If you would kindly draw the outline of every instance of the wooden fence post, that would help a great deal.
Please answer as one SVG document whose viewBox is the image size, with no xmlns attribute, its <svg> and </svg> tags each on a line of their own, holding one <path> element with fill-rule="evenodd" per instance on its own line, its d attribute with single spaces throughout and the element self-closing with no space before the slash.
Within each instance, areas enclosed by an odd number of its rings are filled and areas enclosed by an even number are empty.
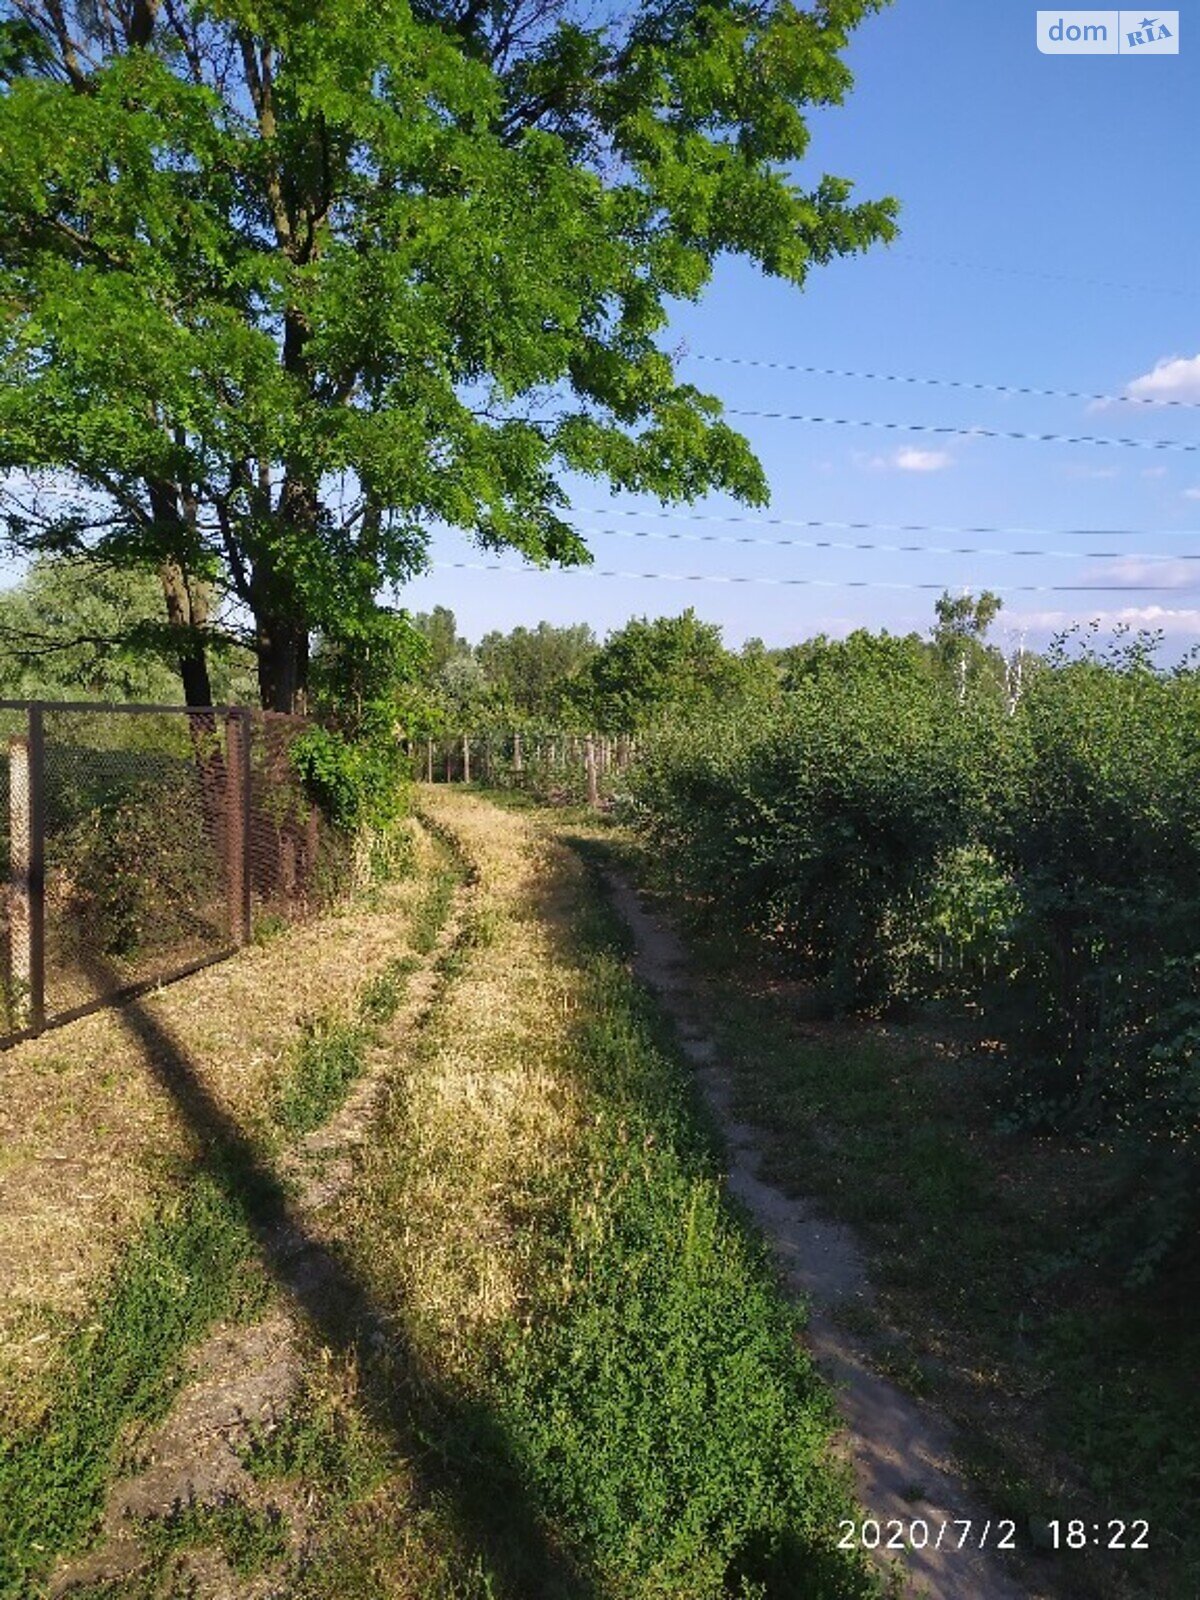
<svg viewBox="0 0 1200 1600">
<path fill-rule="evenodd" d="M 513 738 L 514 743 L 513 752 L 513 772 L 520 775 L 523 771 L 522 737 L 520 731 L 515 731 Z"/>
<path fill-rule="evenodd" d="M 587 803 L 590 808 L 597 809 L 599 805 L 595 743 L 594 737 L 590 734 L 585 737 L 584 745 L 587 780 Z"/>
<path fill-rule="evenodd" d="M 432 785 L 434 776 L 433 741 L 432 736 L 426 738 L 426 782 Z"/>
<path fill-rule="evenodd" d="M 29 707 L 27 736 L 10 740 L 10 891 L 11 995 L 18 1025 L 37 1035 L 45 1026 L 45 940 L 44 801 L 44 729 L 42 705 L 33 702 Z"/>
<path fill-rule="evenodd" d="M 226 872 L 230 937 L 235 945 L 242 946 L 249 941 L 251 929 L 250 816 L 250 717 L 246 710 L 233 710 L 226 717 Z"/>
</svg>

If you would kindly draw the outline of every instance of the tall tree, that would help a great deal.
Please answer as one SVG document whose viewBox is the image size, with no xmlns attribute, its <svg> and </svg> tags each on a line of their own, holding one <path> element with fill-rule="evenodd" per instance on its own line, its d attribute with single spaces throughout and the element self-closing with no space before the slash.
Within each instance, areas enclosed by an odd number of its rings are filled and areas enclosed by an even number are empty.
<svg viewBox="0 0 1200 1600">
<path fill-rule="evenodd" d="M 767 659 L 755 653 L 736 655 L 723 647 L 720 626 L 699 620 L 691 607 L 676 618 L 634 619 L 610 636 L 573 679 L 568 693 L 580 719 L 595 730 L 614 733 L 635 732 L 668 710 L 695 711 L 730 701 L 749 702 L 770 699 L 776 688 L 776 673 Z"/>
<path fill-rule="evenodd" d="M 956 597 L 945 591 L 935 603 L 936 623 L 932 631 L 932 642 L 935 653 L 947 671 L 953 675 L 960 701 L 966 697 L 968 683 L 987 681 L 997 687 L 1004 682 L 1006 666 L 1002 653 L 986 643 L 986 636 L 1003 605 L 1001 598 L 990 590 L 983 590 L 977 597 L 966 591 Z"/>
<path fill-rule="evenodd" d="M 423 637 L 428 647 L 426 669 L 429 676 L 436 676 L 453 659 L 471 654 L 471 646 L 467 640 L 458 635 L 456 615 L 450 608 L 438 605 L 430 613 L 416 613 L 410 620 L 415 631 Z"/>
<path fill-rule="evenodd" d="M 189 700 L 208 697 L 205 643 L 231 627 L 255 646 L 263 704 L 285 710 L 304 705 L 311 634 L 333 637 L 368 625 L 376 594 L 420 568 L 431 528 L 457 526 L 486 547 L 513 547 L 538 563 L 585 561 L 588 553 L 565 514 L 564 472 L 592 474 L 617 488 L 685 500 L 714 488 L 761 503 L 765 479 L 745 441 L 721 422 L 718 402 L 681 380 L 657 344 L 669 298 L 698 298 L 720 253 L 735 252 L 800 285 L 810 267 L 893 234 L 893 202 L 851 203 L 849 182 L 824 175 L 806 186 L 788 168 L 806 154 L 805 106 L 842 102 L 851 81 L 841 55 L 850 31 L 884 0 L 648 0 L 603 18 L 571 0 L 0 0 L 0 471 L 26 473 L 52 500 L 41 519 L 16 512 L 9 535 L 27 547 L 102 551 L 106 560 L 158 571 Z M 221 623 L 207 604 L 214 582 L 235 598 L 241 617 Z"/>
<path fill-rule="evenodd" d="M 543 620 L 534 629 L 519 626 L 506 634 L 495 631 L 484 636 L 477 649 L 477 657 L 501 704 L 513 715 L 553 726 L 562 718 L 565 697 L 572 679 L 597 650 L 596 638 L 587 623 L 558 627 Z"/>
</svg>

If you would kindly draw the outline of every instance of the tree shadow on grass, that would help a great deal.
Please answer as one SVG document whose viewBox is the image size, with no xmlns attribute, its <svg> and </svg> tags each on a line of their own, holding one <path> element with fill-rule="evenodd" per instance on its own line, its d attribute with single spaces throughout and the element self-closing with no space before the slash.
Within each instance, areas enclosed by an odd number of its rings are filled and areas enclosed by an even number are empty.
<svg viewBox="0 0 1200 1600">
<path fill-rule="evenodd" d="M 169 1028 L 136 998 L 117 1013 L 199 1146 L 199 1166 L 215 1183 L 252 1234 L 266 1270 L 294 1304 L 321 1345 L 354 1361 L 359 1373 L 359 1401 L 369 1417 L 406 1459 L 421 1497 L 447 1507 L 466 1546 L 480 1556 L 500 1586 L 496 1592 L 516 1600 L 594 1600 L 598 1592 L 591 1577 L 554 1538 L 529 1495 L 501 1422 L 485 1405 L 449 1391 L 397 1335 L 346 1263 L 312 1235 L 276 1172 L 208 1088 L 197 1065 Z M 97 980 L 106 978 L 103 960 L 93 955 L 88 961 Z"/>
</svg>

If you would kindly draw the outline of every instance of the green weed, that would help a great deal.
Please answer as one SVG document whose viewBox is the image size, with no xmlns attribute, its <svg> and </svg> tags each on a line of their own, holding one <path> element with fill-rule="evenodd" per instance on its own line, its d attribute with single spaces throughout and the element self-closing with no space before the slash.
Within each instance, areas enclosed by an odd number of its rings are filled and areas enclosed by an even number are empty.
<svg viewBox="0 0 1200 1600">
<path fill-rule="evenodd" d="M 347 1088 L 360 1074 L 365 1063 L 367 1035 L 361 1025 L 318 1017 L 306 1025 L 304 1035 L 294 1054 L 287 1073 L 277 1092 L 273 1112 L 276 1124 L 290 1135 L 304 1134 L 323 1125 L 342 1102 Z"/>
<path fill-rule="evenodd" d="M 252 1240 L 242 1214 L 211 1178 L 198 1177 L 182 1200 L 146 1226 L 131 1246 L 89 1325 L 75 1336 L 67 1350 L 56 1400 L 38 1426 L 0 1445 L 0 1597 L 28 1595 L 30 1581 L 49 1566 L 56 1555 L 75 1546 L 94 1522 L 127 1425 L 161 1416 L 179 1379 L 178 1360 L 215 1320 L 236 1308 L 242 1272 L 252 1253 Z"/>
<path fill-rule="evenodd" d="M 433 876 L 425 896 L 417 908 L 411 937 L 414 948 L 421 955 L 429 954 L 433 949 L 450 907 L 462 875 L 452 863 L 439 869 Z"/>
<path fill-rule="evenodd" d="M 258 1575 L 287 1555 L 289 1542 L 287 1521 L 277 1507 L 251 1508 L 237 1501 L 214 1506 L 193 1505 L 178 1508 L 167 1518 L 143 1520 L 139 1526 L 139 1539 L 149 1555 L 161 1566 L 165 1557 L 181 1550 L 216 1546 L 239 1578 L 247 1579 Z"/>
<path fill-rule="evenodd" d="M 797 1319 L 782 1299 L 761 1248 L 726 1208 L 708 1125 L 678 1056 L 666 1047 L 662 1020 L 625 968 L 626 935 L 595 900 L 576 907 L 575 927 L 585 981 L 568 1066 L 586 1086 L 593 1103 L 592 1134 L 573 1171 L 563 1174 L 559 1231 L 543 1241 L 557 1267 L 543 1282 L 558 1285 L 510 1335 L 502 1407 L 521 1459 L 545 1502 L 616 1591 L 629 1595 L 810 1597 L 873 1594 L 873 1578 L 833 1551 L 829 1535 L 850 1499 L 827 1453 L 832 1404 L 797 1339 Z"/>
<path fill-rule="evenodd" d="M 357 1004 L 358 1015 L 367 1025 L 380 1025 L 390 1021 L 397 1011 L 403 998 L 405 982 L 419 964 L 414 957 L 401 957 L 392 961 L 364 987 Z"/>
<path fill-rule="evenodd" d="M 255 1435 L 242 1460 L 251 1476 L 263 1484 L 291 1478 L 340 1505 L 365 1497 L 386 1477 L 390 1466 L 385 1448 L 355 1407 L 334 1396 L 324 1396 L 311 1391 L 299 1400 L 276 1428 Z"/>
</svg>

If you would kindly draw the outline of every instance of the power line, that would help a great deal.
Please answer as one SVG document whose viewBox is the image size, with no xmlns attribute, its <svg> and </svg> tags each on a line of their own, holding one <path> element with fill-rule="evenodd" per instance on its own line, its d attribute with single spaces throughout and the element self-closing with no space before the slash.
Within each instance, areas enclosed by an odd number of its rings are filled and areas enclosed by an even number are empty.
<svg viewBox="0 0 1200 1600">
<path fill-rule="evenodd" d="M 888 582 L 879 580 L 835 580 L 724 575 L 636 572 L 580 566 L 557 569 L 560 573 L 629 580 L 727 584 L 732 585 L 798 586 L 831 589 L 860 588 L 911 591 L 945 591 L 949 586 L 945 582 L 929 583 Z M 1142 594 L 1178 592 L 1170 586 L 1122 585 L 988 585 L 994 592 L 1017 593 L 1051 593 Z M 434 569 L 501 573 L 518 576 L 548 576 L 547 570 L 535 567 L 512 567 L 497 563 L 477 563 L 457 561 L 436 561 L 431 564 Z"/>
<path fill-rule="evenodd" d="M 1114 403 L 1200 410 L 1200 401 L 1181 399 L 1158 399 L 1143 396 L 1111 395 L 1052 388 L 842 369 L 746 357 L 689 352 L 688 359 L 705 362 L 833 378 L 876 381 L 905 385 L 934 387 L 993 394 L 1062 399 L 1099 403 Z"/>
<path fill-rule="evenodd" d="M 684 532 L 595 527 L 578 527 L 576 532 L 590 536 L 605 536 L 733 545 L 943 555 L 962 555 L 996 557 L 1035 557 L 1083 560 L 1142 560 L 1153 562 L 1200 561 L 1200 552 L 1169 554 L 1164 553 L 1074 550 L 1022 549 L 904 544 L 795 539 L 787 537 L 759 538 L 748 535 L 691 534 Z"/>
<path fill-rule="evenodd" d="M 956 436 L 1080 445 L 1135 448 L 1157 450 L 1176 450 L 1187 453 L 1200 453 L 1200 443 L 1165 440 L 1139 440 L 1126 438 L 988 429 L 976 426 L 968 428 L 955 426 L 845 418 L 725 407 L 725 415 L 745 418 L 908 432 L 942 436 Z"/>
<path fill-rule="evenodd" d="M 1109 529 L 1045 529 L 997 525 L 959 526 L 817 519 L 793 519 L 761 515 L 711 514 L 655 508 L 648 509 L 615 507 L 595 508 L 575 508 L 584 516 L 615 516 L 741 525 L 768 526 L 801 529 L 819 528 L 852 531 L 915 533 L 957 536 L 1014 536 L 1034 538 L 1159 538 L 1179 536 L 1200 539 L 1200 529 L 1152 530 L 1123 528 Z"/>
</svg>

